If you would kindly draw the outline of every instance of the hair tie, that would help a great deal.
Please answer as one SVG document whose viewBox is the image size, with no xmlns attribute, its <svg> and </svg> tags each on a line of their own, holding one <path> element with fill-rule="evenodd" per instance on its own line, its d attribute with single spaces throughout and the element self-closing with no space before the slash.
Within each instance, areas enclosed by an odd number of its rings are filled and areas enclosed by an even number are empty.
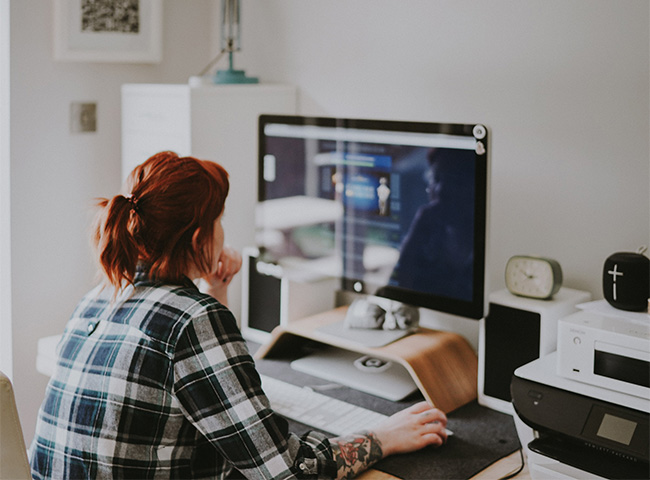
<svg viewBox="0 0 650 480">
<path fill-rule="evenodd" d="M 138 212 L 138 198 L 131 194 L 125 197 L 130 205 L 131 205 L 131 212 Z"/>
</svg>

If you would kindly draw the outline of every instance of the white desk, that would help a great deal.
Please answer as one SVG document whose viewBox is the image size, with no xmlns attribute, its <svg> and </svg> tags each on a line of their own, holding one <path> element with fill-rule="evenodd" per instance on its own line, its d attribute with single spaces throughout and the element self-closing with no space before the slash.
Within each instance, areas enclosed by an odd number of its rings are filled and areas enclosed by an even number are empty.
<svg viewBox="0 0 650 480">
<path fill-rule="evenodd" d="M 57 358 L 56 347 L 62 335 L 53 335 L 55 336 L 43 337 L 38 340 L 37 350 L 36 367 L 37 371 L 49 377 L 53 376 Z"/>
</svg>

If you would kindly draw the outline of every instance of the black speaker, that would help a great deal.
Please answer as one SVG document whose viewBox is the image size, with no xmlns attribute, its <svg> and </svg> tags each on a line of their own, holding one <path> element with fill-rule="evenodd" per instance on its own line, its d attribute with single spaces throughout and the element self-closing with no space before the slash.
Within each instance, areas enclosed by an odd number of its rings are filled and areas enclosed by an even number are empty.
<svg viewBox="0 0 650 480">
<path fill-rule="evenodd" d="M 242 303 L 241 326 L 242 334 L 246 339 L 259 343 L 264 343 L 269 340 L 273 329 L 299 319 L 334 308 L 335 291 L 340 285 L 340 279 L 316 273 L 305 272 L 302 268 L 295 271 L 275 263 L 270 263 L 261 259 L 258 248 L 248 247 L 243 250 L 242 281 Z"/>
<path fill-rule="evenodd" d="M 262 269 L 258 269 L 258 263 L 256 258 L 249 259 L 248 266 L 248 277 L 249 281 L 248 285 L 249 293 L 246 297 L 248 310 L 247 321 L 247 327 L 264 332 L 269 333 L 281 323 L 281 290 L 282 282 L 281 277 L 273 275 L 273 272 L 265 271 Z"/>
<path fill-rule="evenodd" d="M 613 254 L 606 259 L 603 269 L 603 294 L 608 303 L 618 309 L 629 311 L 645 311 L 648 307 L 648 299 L 650 295 L 650 259 L 640 253 L 624 252 L 619 252 Z"/>
<path fill-rule="evenodd" d="M 481 321 L 479 335 L 479 363 L 478 398 L 479 404 L 509 414 L 513 413 L 511 402 L 510 385 L 513 373 L 519 367 L 555 350 L 557 343 L 557 320 L 576 311 L 576 304 L 590 301 L 590 293 L 562 287 L 551 300 L 542 300 L 515 296 L 505 289 L 491 294 L 488 315 Z"/>
<path fill-rule="evenodd" d="M 511 402 L 510 389 L 511 377 L 516 368 L 539 358 L 541 326 L 541 313 L 524 310 L 494 303 L 489 304 L 489 313 L 485 320 L 485 359 L 484 394 L 507 402 Z"/>
</svg>

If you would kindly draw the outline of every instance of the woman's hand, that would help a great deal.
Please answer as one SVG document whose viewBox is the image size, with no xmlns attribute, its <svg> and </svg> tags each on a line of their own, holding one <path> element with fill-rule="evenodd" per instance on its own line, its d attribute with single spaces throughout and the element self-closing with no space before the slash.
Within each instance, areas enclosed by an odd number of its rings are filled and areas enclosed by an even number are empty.
<svg viewBox="0 0 650 480">
<path fill-rule="evenodd" d="M 338 479 L 352 478 L 383 458 L 390 455 L 415 451 L 430 445 L 439 446 L 445 443 L 447 438 L 446 429 L 447 419 L 444 413 L 425 402 L 420 402 L 391 416 L 371 432 L 367 431 L 330 439 L 334 457 L 337 461 Z"/>
<path fill-rule="evenodd" d="M 420 402 L 391 416 L 373 431 L 381 445 L 382 451 L 384 456 L 400 453 L 408 453 L 430 445 L 435 446 L 441 446 L 447 441 L 446 429 L 447 419 L 445 413 L 425 402 Z"/>
<path fill-rule="evenodd" d="M 219 257 L 216 270 L 209 274 L 202 277 L 207 285 L 206 292 L 215 298 L 224 305 L 227 306 L 227 289 L 234 276 L 238 273 L 242 265 L 242 257 L 240 253 L 231 247 L 224 246 Z"/>
</svg>

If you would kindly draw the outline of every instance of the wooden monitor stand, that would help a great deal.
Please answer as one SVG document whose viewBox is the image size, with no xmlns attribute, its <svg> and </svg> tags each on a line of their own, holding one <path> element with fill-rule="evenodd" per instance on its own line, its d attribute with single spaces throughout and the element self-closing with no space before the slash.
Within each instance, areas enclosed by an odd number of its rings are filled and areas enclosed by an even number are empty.
<svg viewBox="0 0 650 480">
<path fill-rule="evenodd" d="M 381 347 L 366 347 L 355 342 L 318 331 L 320 327 L 344 320 L 347 307 L 341 307 L 336 309 L 277 327 L 273 330 L 271 339 L 256 352 L 256 358 L 269 358 L 286 356 L 286 352 L 295 351 L 296 347 L 306 339 L 368 355 L 380 357 L 399 363 L 407 370 L 424 397 L 436 407 L 447 413 L 477 398 L 477 382 L 478 360 L 475 352 L 465 338 L 456 333 L 420 328 L 414 333 Z"/>
</svg>

